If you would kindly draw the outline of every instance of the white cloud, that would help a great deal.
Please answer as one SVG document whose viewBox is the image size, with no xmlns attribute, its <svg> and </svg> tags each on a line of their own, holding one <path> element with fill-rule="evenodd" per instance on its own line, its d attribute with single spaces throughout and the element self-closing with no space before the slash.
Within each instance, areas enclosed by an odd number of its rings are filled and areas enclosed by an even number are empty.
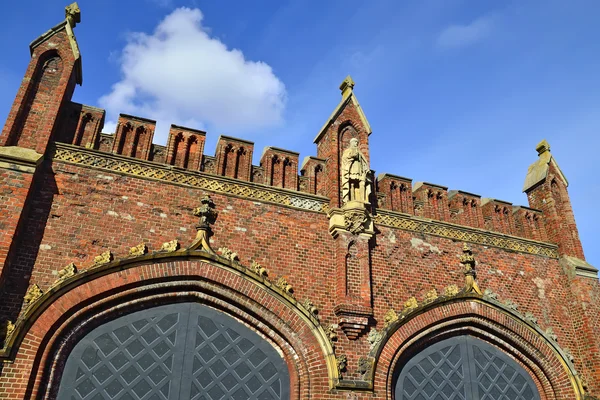
<svg viewBox="0 0 600 400">
<path fill-rule="evenodd" d="M 492 22 L 490 18 L 485 17 L 481 17 L 466 25 L 452 25 L 443 30 L 438 36 L 437 41 L 438 46 L 445 48 L 453 48 L 464 47 L 478 42 L 485 38 L 488 35 L 492 28 Z"/>
<path fill-rule="evenodd" d="M 248 131 L 277 125 L 281 122 L 286 99 L 286 88 L 267 63 L 247 60 L 239 49 L 227 49 L 225 44 L 210 35 L 208 29 L 202 25 L 203 15 L 199 9 L 180 8 L 175 10 L 161 21 L 152 34 L 134 33 L 130 35 L 119 59 L 123 79 L 113 85 L 111 92 L 98 99 L 100 105 L 107 109 L 107 127 L 112 127 L 119 113 L 126 113 L 157 120 L 157 139 L 164 142 L 170 123 L 185 124 L 191 127 L 201 128 L 208 123 L 215 129 L 229 133 Z"/>
</svg>

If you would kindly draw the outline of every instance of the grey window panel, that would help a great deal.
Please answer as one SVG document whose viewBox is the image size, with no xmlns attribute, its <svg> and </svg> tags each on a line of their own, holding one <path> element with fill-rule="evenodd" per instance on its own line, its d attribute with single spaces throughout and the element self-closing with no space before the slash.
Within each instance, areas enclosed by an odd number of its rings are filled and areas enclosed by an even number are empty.
<svg viewBox="0 0 600 400">
<path fill-rule="evenodd" d="M 59 389 L 58 400 L 166 400 L 191 399 L 195 400 L 242 399 L 289 399 L 289 374 L 287 365 L 279 353 L 264 339 L 244 325 L 226 314 L 196 303 L 184 303 L 156 307 L 123 316 L 94 329 L 78 342 L 68 357 Z"/>
<path fill-rule="evenodd" d="M 395 396 L 396 400 L 539 400 L 540 396 L 532 379 L 522 367 L 496 347 L 471 336 L 459 336 L 441 341 L 425 349 L 413 357 L 403 368 L 396 381 Z"/>
</svg>

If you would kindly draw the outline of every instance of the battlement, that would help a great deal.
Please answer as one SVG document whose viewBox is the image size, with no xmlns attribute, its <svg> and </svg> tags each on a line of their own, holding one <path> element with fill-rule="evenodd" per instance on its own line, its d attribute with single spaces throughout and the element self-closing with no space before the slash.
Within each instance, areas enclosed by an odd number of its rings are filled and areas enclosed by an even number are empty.
<svg viewBox="0 0 600 400">
<path fill-rule="evenodd" d="M 206 131 L 171 124 L 166 147 L 152 143 L 156 121 L 146 118 L 124 114 L 120 114 L 115 134 L 100 133 L 104 122 L 105 114 L 104 110 L 71 102 L 71 117 L 65 125 L 59 141 L 92 149 L 173 166 L 192 171 L 197 171 L 309 194 L 325 195 L 327 159 L 307 155 L 299 166 L 299 152 L 268 146 L 264 148 L 258 165 L 252 165 L 254 143 L 244 139 L 223 135 L 219 136 L 214 156 L 205 154 Z M 412 179 L 383 172 L 374 180 L 376 208 L 410 215 L 542 241 L 547 240 L 542 211 L 524 206 L 515 206 L 511 203 L 496 199 L 483 198 L 479 195 L 459 190 L 449 190 L 444 186 L 427 182 L 413 183 Z"/>
</svg>

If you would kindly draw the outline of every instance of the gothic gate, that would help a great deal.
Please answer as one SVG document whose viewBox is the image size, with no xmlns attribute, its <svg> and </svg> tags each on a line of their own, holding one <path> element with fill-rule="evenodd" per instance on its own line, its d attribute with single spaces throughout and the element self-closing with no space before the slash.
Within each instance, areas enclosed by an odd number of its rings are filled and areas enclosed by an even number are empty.
<svg viewBox="0 0 600 400">
<path fill-rule="evenodd" d="M 282 357 L 270 343 L 246 326 L 226 314 L 196 303 L 181 303 L 155 307 L 125 315 L 95 328 L 76 344 L 67 359 L 58 394 L 58 400 L 160 400 L 275 399 L 289 399 L 290 379 L 287 365 Z"/>
<path fill-rule="evenodd" d="M 401 371 L 396 384 L 395 395 L 396 400 L 540 400 L 540 395 L 531 377 L 520 365 L 497 348 L 483 341 L 470 336 L 457 336 L 437 343 L 426 348 L 409 360 Z"/>
</svg>

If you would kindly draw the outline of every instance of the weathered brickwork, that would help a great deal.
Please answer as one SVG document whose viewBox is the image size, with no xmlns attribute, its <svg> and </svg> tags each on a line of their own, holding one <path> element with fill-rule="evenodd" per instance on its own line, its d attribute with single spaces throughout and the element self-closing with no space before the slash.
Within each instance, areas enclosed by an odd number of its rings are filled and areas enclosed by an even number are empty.
<svg viewBox="0 0 600 400">
<path fill-rule="evenodd" d="M 105 111 L 70 101 L 75 83 L 81 83 L 81 67 L 72 31 L 79 14 L 71 8 L 65 21 L 34 42 L 32 59 L 0 139 L 0 360 L 0 399 L 56 398 L 66 358 L 77 341 L 96 326 L 136 310 L 178 302 L 201 302 L 236 318 L 277 349 L 289 367 L 291 399 L 393 399 L 398 373 L 414 354 L 443 339 L 458 335 L 473 335 L 507 355 L 529 374 L 541 399 L 591 399 L 600 394 L 600 294 L 597 270 L 585 261 L 563 175 L 544 141 L 538 148 L 539 157 L 526 174 L 525 188 L 530 205 L 520 206 L 391 174 L 374 175 L 369 168 L 370 126 L 358 102 L 349 76 L 341 85 L 342 99 L 315 139 L 316 153 L 299 164 L 299 153 L 270 146 L 264 150 L 257 165 L 253 165 L 254 143 L 221 135 L 213 155 L 205 154 L 205 132 L 172 124 L 166 146 L 152 143 L 155 121 L 121 113 L 115 134 L 102 134 Z"/>
</svg>

